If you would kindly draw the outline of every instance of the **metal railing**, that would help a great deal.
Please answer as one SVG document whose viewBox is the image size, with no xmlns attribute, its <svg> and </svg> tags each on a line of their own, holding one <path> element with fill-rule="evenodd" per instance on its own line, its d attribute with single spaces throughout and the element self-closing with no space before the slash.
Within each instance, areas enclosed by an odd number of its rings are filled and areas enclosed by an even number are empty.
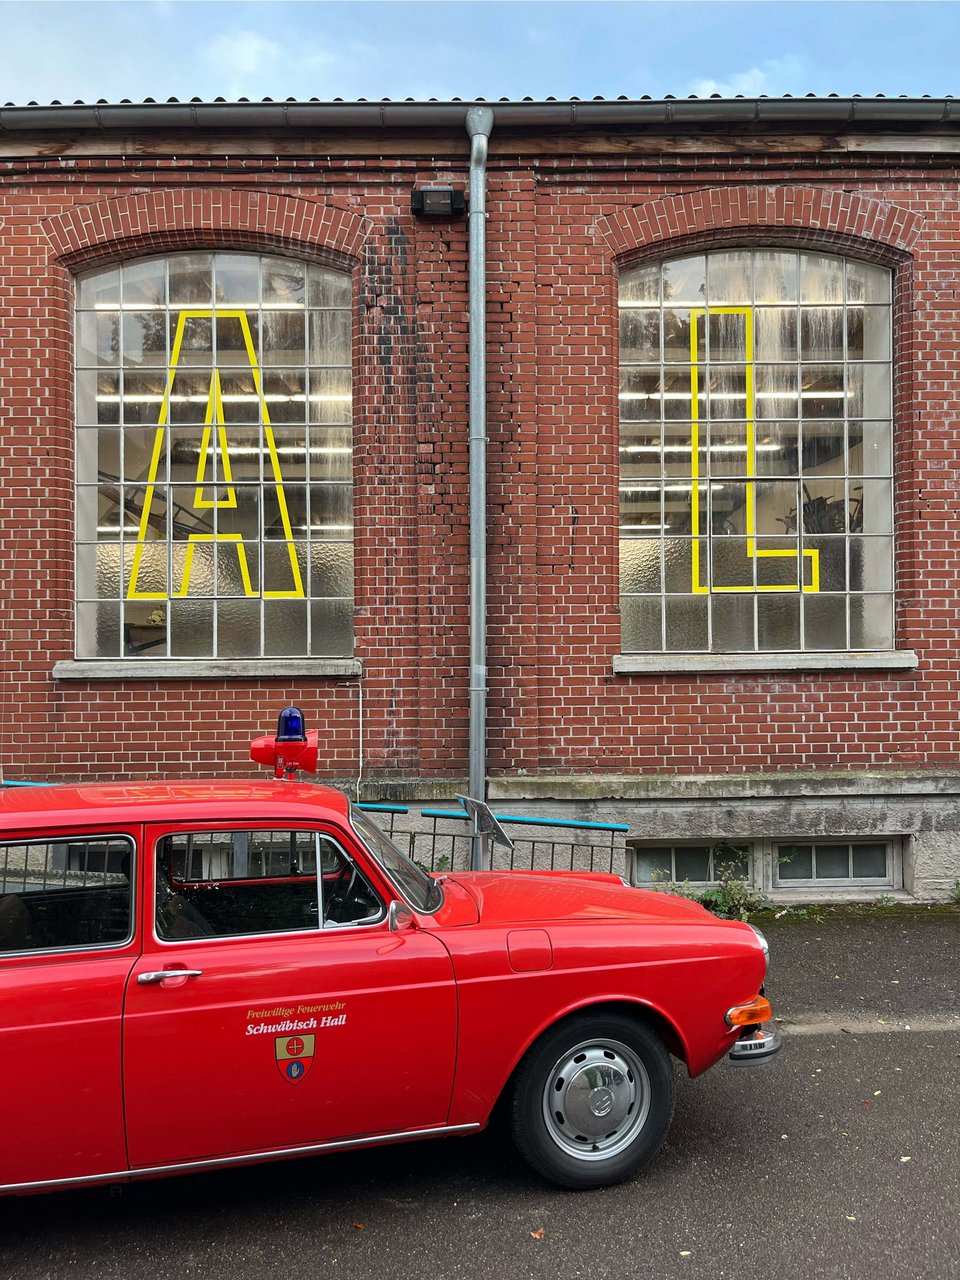
<svg viewBox="0 0 960 1280">
<path fill-rule="evenodd" d="M 598 871 L 626 875 L 627 863 L 624 837 L 629 830 L 628 824 L 590 822 L 497 813 L 496 818 L 502 827 L 510 830 L 513 849 L 494 844 L 491 849 L 491 870 Z M 422 809 L 419 816 L 426 824 L 410 822 L 410 810 L 402 806 L 360 804 L 358 808 L 375 813 L 377 820 L 414 861 L 429 871 L 470 869 L 471 837 L 467 829 L 468 815 L 460 810 Z"/>
<path fill-rule="evenodd" d="M 513 849 L 496 844 L 491 845 L 491 870 L 597 871 L 625 875 L 629 872 L 624 838 L 629 829 L 627 824 L 580 821 L 508 814 L 496 814 L 499 824 L 510 832 Z M 471 839 L 468 828 L 469 819 L 466 811 L 428 808 L 413 814 L 408 806 L 365 802 L 356 806 L 370 815 L 414 861 L 428 871 L 469 870 L 471 863 Z M 4 782 L 4 786 L 41 786 L 47 784 L 27 782 Z"/>
</svg>

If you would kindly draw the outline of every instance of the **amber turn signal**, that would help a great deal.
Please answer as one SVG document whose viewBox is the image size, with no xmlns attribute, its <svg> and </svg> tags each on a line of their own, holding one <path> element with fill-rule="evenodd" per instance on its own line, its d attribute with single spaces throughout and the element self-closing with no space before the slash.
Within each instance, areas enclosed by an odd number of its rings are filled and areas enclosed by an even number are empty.
<svg viewBox="0 0 960 1280">
<path fill-rule="evenodd" d="M 732 1007 L 726 1014 L 726 1022 L 731 1026 L 747 1026 L 768 1021 L 772 1015 L 770 1003 L 765 997 L 759 995 L 749 1002 Z"/>
</svg>

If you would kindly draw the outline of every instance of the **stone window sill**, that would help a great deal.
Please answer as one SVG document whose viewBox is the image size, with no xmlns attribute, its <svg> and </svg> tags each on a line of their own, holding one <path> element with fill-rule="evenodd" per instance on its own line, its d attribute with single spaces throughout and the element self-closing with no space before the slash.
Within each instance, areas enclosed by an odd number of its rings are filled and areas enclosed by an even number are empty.
<svg viewBox="0 0 960 1280">
<path fill-rule="evenodd" d="M 910 670 L 918 667 L 919 657 L 913 650 L 886 651 L 731 654 L 620 654 L 613 658 L 613 672 L 620 675 L 670 673 L 724 674 L 738 672 L 749 672 L 761 678 L 773 673 L 788 672 L 846 670 Z"/>
<path fill-rule="evenodd" d="M 55 663 L 52 672 L 54 680 L 101 680 L 106 681 L 141 680 L 259 680 L 277 678 L 314 678 L 318 679 L 361 676 L 362 672 L 361 660 L 350 658 L 203 660 L 199 659 L 66 660 Z"/>
</svg>

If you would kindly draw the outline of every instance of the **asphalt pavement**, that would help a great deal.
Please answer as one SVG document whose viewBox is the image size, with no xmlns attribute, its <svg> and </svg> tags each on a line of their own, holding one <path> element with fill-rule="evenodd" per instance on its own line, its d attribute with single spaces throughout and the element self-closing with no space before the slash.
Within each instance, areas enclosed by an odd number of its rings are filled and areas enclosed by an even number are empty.
<svg viewBox="0 0 960 1280">
<path fill-rule="evenodd" d="M 767 989 L 784 1032 L 785 1048 L 775 1061 L 750 1068 L 723 1064 L 695 1081 L 680 1077 L 676 1117 L 669 1140 L 653 1164 L 629 1184 L 584 1195 L 553 1189 L 528 1171 L 497 1128 L 476 1138 L 417 1144 L 106 1190 L 66 1193 L 0 1202 L 0 1275 L 5 1280 L 201 1277 L 217 1280 L 269 1277 L 405 1278 L 652 1277 L 715 1280 L 747 1274 L 832 1280 L 936 1280 L 960 1276 L 960 911 L 875 908 L 861 913 L 792 914 L 762 922 L 774 955 Z M 189 1099 L 170 1099 L 170 1123 L 189 1123 Z"/>
</svg>

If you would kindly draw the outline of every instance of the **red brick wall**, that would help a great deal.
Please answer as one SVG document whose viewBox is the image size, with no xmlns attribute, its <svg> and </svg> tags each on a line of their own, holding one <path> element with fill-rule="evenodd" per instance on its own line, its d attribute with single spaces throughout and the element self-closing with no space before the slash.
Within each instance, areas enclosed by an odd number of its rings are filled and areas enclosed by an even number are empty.
<svg viewBox="0 0 960 1280">
<path fill-rule="evenodd" d="M 946 159 L 911 166 L 833 155 L 678 156 L 543 154 L 494 136 L 489 178 L 490 764 L 491 773 L 743 772 L 826 768 L 958 767 L 957 439 L 960 194 Z M 244 247 L 319 259 L 354 271 L 356 308 L 356 650 L 364 665 L 364 775 L 400 779 L 463 777 L 467 763 L 468 648 L 467 405 L 467 221 L 415 220 L 408 211 L 413 180 L 466 180 L 466 137 L 446 142 L 447 159 L 165 159 L 0 161 L 0 400 L 4 446 L 0 456 L 0 757 L 8 778 L 244 772 L 249 737 L 270 727 L 285 700 L 298 700 L 321 733 L 323 774 L 345 780 L 358 772 L 360 698 L 357 680 L 54 682 L 53 662 L 72 657 L 73 524 L 71 272 L 121 257 L 201 246 Z M 897 645 L 920 652 L 918 671 L 614 676 L 620 634 L 617 570 L 616 270 L 620 263 L 701 243 L 804 243 L 881 260 L 897 272 Z"/>
</svg>

